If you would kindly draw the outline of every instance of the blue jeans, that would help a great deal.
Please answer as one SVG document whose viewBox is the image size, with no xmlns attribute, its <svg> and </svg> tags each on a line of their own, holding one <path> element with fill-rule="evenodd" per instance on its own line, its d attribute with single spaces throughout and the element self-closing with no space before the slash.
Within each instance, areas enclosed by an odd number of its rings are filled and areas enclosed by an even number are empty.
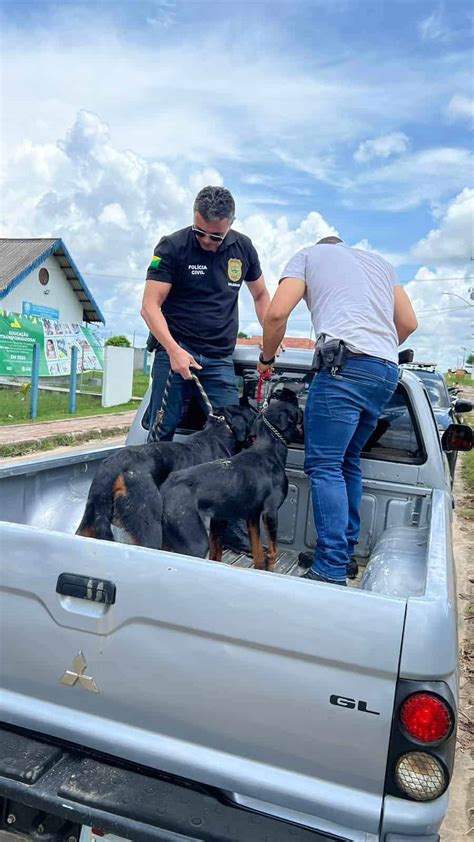
<svg viewBox="0 0 474 842">
<path fill-rule="evenodd" d="M 213 409 L 220 407 L 240 404 L 232 356 L 219 359 L 208 358 L 180 343 L 194 358 L 202 368 L 196 372 L 211 402 Z M 194 382 L 185 380 L 178 374 L 174 374 L 168 394 L 168 400 L 161 427 L 159 439 L 163 441 L 171 440 L 182 416 L 184 403 L 187 397 L 194 393 L 208 414 L 200 394 Z M 164 349 L 156 350 L 152 371 L 152 391 L 149 412 L 149 428 L 151 429 L 157 414 L 161 407 L 163 394 L 170 369 L 170 362 L 168 354 Z"/>
<path fill-rule="evenodd" d="M 374 357 L 361 356 L 347 360 L 342 370 L 334 377 L 328 369 L 323 369 L 315 376 L 309 391 L 305 412 L 305 471 L 310 478 L 314 518 L 317 535 L 313 571 L 324 577 L 345 582 L 347 565 L 358 541 L 360 529 L 359 511 L 362 494 L 362 480 L 360 464 L 361 451 L 375 428 L 381 412 L 394 393 L 398 380 L 398 366 Z"/>
</svg>

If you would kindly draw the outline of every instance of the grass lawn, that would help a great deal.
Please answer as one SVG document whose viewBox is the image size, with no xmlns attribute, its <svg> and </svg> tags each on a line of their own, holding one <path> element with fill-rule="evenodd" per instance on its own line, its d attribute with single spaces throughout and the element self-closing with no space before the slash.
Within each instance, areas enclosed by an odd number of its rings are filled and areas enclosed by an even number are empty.
<svg viewBox="0 0 474 842">
<path fill-rule="evenodd" d="M 21 391 L 9 389 L 0 389 L 0 425 L 31 423 L 69 418 L 114 413 L 136 409 L 139 404 L 135 401 L 130 401 L 126 403 L 108 408 L 102 408 L 100 397 L 89 395 L 77 395 L 76 412 L 74 416 L 70 415 L 68 410 L 69 398 L 67 393 L 48 392 L 40 391 L 38 401 L 38 418 L 33 422 L 29 415 L 30 403 L 30 396 L 28 392 L 25 396 Z"/>
<path fill-rule="evenodd" d="M 131 401 L 127 403 L 105 409 L 101 406 L 102 376 L 102 371 L 85 371 L 82 376 L 78 374 L 77 387 L 83 394 L 77 394 L 75 417 L 84 416 L 106 414 L 136 409 L 138 405 L 136 401 Z M 36 422 L 55 420 L 73 417 L 68 412 L 69 400 L 68 393 L 42 391 L 41 386 L 49 385 L 69 389 L 69 377 L 41 378 L 38 405 L 38 415 Z M 22 388 L 14 389 L 0 389 L 0 425 L 24 423 L 32 423 L 29 415 L 30 401 L 30 393 L 26 388 L 29 382 L 25 380 Z M 148 387 L 149 375 L 145 375 L 142 371 L 135 371 L 133 379 L 132 396 L 139 398 L 144 396 Z"/>
<path fill-rule="evenodd" d="M 101 393 L 102 387 L 102 371 L 89 371 L 83 373 L 82 377 L 78 374 L 78 389 L 84 392 L 90 392 Z M 149 379 L 149 374 L 144 375 L 142 371 L 135 371 L 133 377 L 132 395 L 135 397 L 143 397 L 147 390 Z"/>
<path fill-rule="evenodd" d="M 77 375 L 77 390 L 83 392 L 101 394 L 102 390 L 103 371 L 89 370 Z M 132 393 L 133 397 L 143 397 L 147 390 L 149 379 L 149 374 L 145 374 L 140 370 L 134 372 L 133 378 Z M 40 377 L 40 386 L 54 386 L 69 389 L 69 376 L 64 376 L 58 377 Z M 25 377 L 24 382 L 29 384 L 29 379 Z"/>
<path fill-rule="evenodd" d="M 463 478 L 466 484 L 468 492 L 473 495 L 473 505 L 474 503 L 474 449 L 464 454 L 462 467 L 463 473 Z M 471 413 L 470 415 L 464 417 L 464 422 L 474 428 L 474 420 Z"/>
<path fill-rule="evenodd" d="M 464 502 L 465 507 L 460 510 L 461 515 L 471 520 L 474 520 L 474 449 L 462 455 L 462 475 L 466 488 L 467 494 L 467 498 Z M 474 420 L 470 415 L 464 417 L 464 422 L 474 428 Z"/>
<path fill-rule="evenodd" d="M 464 456 L 463 465 L 463 477 L 465 481 L 469 491 L 474 495 L 474 449 Z"/>
<path fill-rule="evenodd" d="M 144 374 L 140 371 L 134 371 L 133 383 L 132 394 L 136 397 L 143 397 L 147 390 L 149 382 L 149 374 Z"/>
<path fill-rule="evenodd" d="M 449 374 L 447 373 L 443 375 L 448 386 L 453 386 L 460 385 L 458 386 L 467 385 L 472 385 L 471 376 L 467 375 L 463 378 L 459 378 L 454 374 Z"/>
</svg>

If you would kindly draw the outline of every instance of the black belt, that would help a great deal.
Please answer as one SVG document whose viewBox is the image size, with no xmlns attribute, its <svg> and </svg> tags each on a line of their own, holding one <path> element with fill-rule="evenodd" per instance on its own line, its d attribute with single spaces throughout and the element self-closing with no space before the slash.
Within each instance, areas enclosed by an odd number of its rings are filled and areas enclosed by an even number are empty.
<svg viewBox="0 0 474 842">
<path fill-rule="evenodd" d="M 346 353 L 346 359 L 351 358 L 361 359 L 365 359 L 379 362 L 392 365 L 397 365 L 393 361 L 378 357 L 374 356 L 361 352 L 354 352 L 347 350 Z"/>
</svg>

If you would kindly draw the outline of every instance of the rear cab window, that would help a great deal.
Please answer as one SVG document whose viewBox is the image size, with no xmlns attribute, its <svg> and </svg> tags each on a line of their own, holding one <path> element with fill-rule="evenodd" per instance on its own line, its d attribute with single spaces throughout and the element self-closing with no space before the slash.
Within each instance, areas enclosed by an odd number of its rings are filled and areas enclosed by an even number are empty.
<svg viewBox="0 0 474 842">
<path fill-rule="evenodd" d="M 379 419 L 376 429 L 369 439 L 362 453 L 363 458 L 368 459 L 409 464 L 420 464 L 426 460 L 423 445 L 423 440 L 412 412 L 405 386 L 400 382 L 392 398 Z M 272 379 L 271 386 L 284 385 L 295 391 L 298 396 L 300 406 L 304 412 L 308 394 L 314 375 L 313 371 L 307 369 L 295 370 L 278 366 Z M 236 363 L 236 376 L 240 395 L 245 396 L 251 401 L 256 402 L 257 394 L 258 375 L 254 366 Z M 185 407 L 185 411 L 177 432 L 186 433 L 201 429 L 205 421 L 205 414 L 193 393 Z M 299 431 L 291 444 L 292 448 L 304 450 L 304 434 Z"/>
<path fill-rule="evenodd" d="M 420 464 L 425 461 L 425 456 L 422 437 L 410 406 L 407 392 L 402 382 L 400 382 L 392 398 L 380 417 L 375 430 L 369 439 L 362 453 L 363 458 L 412 464 Z M 313 371 L 297 371 L 278 368 L 271 385 L 281 384 L 290 388 L 298 394 L 300 406 L 304 411 L 308 394 L 314 375 Z M 245 394 L 250 400 L 256 400 L 256 394 L 258 379 L 255 369 L 245 367 L 240 370 L 239 382 L 241 394 Z M 292 442 L 292 447 L 304 448 L 304 439 L 302 434 Z"/>
</svg>

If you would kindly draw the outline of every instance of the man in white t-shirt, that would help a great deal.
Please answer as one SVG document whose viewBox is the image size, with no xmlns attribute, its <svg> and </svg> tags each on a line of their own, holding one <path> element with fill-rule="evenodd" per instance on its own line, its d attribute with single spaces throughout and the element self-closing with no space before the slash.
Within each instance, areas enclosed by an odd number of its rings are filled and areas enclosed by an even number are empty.
<svg viewBox="0 0 474 842">
<path fill-rule="evenodd" d="M 321 367 L 310 388 L 305 411 L 305 471 L 310 478 L 317 539 L 313 564 L 303 578 L 345 585 L 348 565 L 359 537 L 360 525 L 359 511 L 362 492 L 360 454 L 376 425 L 381 412 L 395 391 L 398 379 L 398 346 L 417 328 L 417 321 L 409 299 L 399 282 L 392 266 L 380 256 L 368 251 L 348 247 L 337 237 L 327 237 L 310 247 L 301 250 L 289 261 L 282 274 L 279 286 L 265 318 L 262 349 L 258 369 L 261 374 L 273 366 L 275 352 L 284 336 L 288 317 L 303 297 L 311 313 Z"/>
</svg>

